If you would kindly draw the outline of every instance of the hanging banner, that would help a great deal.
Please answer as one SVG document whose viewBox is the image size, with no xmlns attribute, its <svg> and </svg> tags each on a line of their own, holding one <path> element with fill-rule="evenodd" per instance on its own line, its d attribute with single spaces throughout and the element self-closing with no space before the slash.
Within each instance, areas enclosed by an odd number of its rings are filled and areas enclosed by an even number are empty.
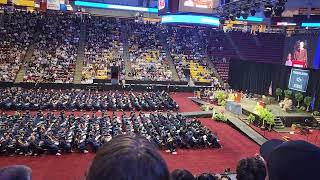
<svg viewBox="0 0 320 180">
<path fill-rule="evenodd" d="M 0 4 L 7 4 L 7 0 L 0 0 Z"/>
<path fill-rule="evenodd" d="M 13 0 L 14 5 L 19 6 L 34 7 L 35 5 L 35 4 L 34 0 Z"/>
<path fill-rule="evenodd" d="M 47 9 L 56 10 L 60 10 L 60 0 L 47 0 Z"/>
</svg>

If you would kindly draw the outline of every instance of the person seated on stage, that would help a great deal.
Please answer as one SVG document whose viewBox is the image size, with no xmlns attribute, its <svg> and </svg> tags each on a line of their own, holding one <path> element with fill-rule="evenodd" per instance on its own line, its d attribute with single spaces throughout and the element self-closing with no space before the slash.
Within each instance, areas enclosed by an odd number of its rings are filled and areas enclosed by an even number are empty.
<svg viewBox="0 0 320 180">
<path fill-rule="evenodd" d="M 278 139 L 273 139 L 264 143 L 260 148 L 260 154 L 266 163 L 267 169 L 267 175 L 269 180 L 298 180 L 319 179 L 320 165 L 319 167 L 320 159 L 320 148 L 317 146 L 302 140 L 294 140 L 286 142 Z"/>
<path fill-rule="evenodd" d="M 279 103 L 280 107 L 281 108 L 283 109 L 281 110 L 288 112 L 288 111 L 292 111 L 293 109 L 293 103 L 291 99 L 286 97 L 283 101 Z"/>
<path fill-rule="evenodd" d="M 237 180 L 265 180 L 266 176 L 266 168 L 264 162 L 260 159 L 255 157 L 253 158 L 246 158 L 239 161 L 237 167 L 236 171 L 237 173 Z"/>
<path fill-rule="evenodd" d="M 177 169 L 172 172 L 171 173 L 171 179 L 174 180 L 194 180 L 195 178 L 192 174 L 192 173 L 187 170 L 183 169 Z"/>
<path fill-rule="evenodd" d="M 121 180 L 125 180 L 129 179 L 134 180 L 150 179 L 155 180 L 170 180 L 170 174 L 167 166 L 165 160 L 161 156 L 153 144 L 152 144 L 146 139 L 140 136 L 134 135 L 119 135 L 103 146 L 100 149 L 96 154 L 86 175 L 86 180 L 115 180 L 113 179 Z"/>
</svg>

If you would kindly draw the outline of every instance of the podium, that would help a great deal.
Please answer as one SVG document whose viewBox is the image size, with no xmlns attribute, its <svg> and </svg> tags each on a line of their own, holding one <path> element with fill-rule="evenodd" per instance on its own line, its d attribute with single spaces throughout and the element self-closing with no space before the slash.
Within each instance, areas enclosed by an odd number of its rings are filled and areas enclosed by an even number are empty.
<svg viewBox="0 0 320 180">
<path fill-rule="evenodd" d="M 303 68 L 307 68 L 306 62 L 305 61 L 295 60 L 293 61 L 292 62 L 292 66 L 294 67 Z"/>
<path fill-rule="evenodd" d="M 242 113 L 242 109 L 241 105 L 233 101 L 227 101 L 225 107 L 226 110 L 236 115 L 241 115 Z"/>
<path fill-rule="evenodd" d="M 240 103 L 241 102 L 241 98 L 242 94 L 240 92 L 236 92 L 234 95 L 235 98 L 234 99 L 235 102 Z"/>
</svg>

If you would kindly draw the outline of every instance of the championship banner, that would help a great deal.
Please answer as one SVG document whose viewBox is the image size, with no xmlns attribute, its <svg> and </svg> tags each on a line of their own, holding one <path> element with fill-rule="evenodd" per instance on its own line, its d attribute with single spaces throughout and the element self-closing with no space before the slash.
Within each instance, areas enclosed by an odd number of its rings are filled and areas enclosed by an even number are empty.
<svg viewBox="0 0 320 180">
<path fill-rule="evenodd" d="M 47 9 L 56 10 L 60 10 L 60 0 L 47 0 Z"/>
<path fill-rule="evenodd" d="M 35 4 L 34 0 L 15 0 L 13 1 L 14 5 L 18 6 L 33 7 L 35 6 Z"/>
<path fill-rule="evenodd" d="M 0 0 L 0 4 L 7 4 L 7 0 Z"/>
</svg>

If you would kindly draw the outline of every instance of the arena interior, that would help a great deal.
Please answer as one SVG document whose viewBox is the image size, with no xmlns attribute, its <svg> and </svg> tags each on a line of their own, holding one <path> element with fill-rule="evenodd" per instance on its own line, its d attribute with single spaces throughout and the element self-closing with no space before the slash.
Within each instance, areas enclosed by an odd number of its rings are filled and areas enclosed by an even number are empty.
<svg viewBox="0 0 320 180">
<path fill-rule="evenodd" d="M 320 1 L 304 0 L 93 0 L 60 0 L 0 0 L 0 180 L 142 180 L 287 180 L 318 179 L 320 168 L 320 93 Z"/>
</svg>

